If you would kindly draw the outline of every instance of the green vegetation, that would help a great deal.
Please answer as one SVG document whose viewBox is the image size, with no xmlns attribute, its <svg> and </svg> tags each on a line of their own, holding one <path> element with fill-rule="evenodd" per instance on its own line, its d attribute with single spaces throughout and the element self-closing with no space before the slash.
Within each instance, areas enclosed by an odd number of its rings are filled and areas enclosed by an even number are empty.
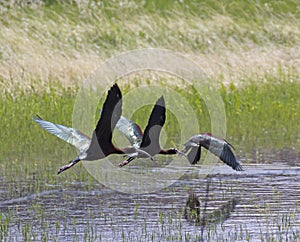
<svg viewBox="0 0 300 242">
<path fill-rule="evenodd" d="M 1 1 L 0 6 L 0 161 L 1 198 L 0 229 L 0 240 L 39 240 L 46 241 L 65 240 L 64 234 L 71 235 L 73 240 L 104 240 L 97 222 L 107 229 L 115 239 L 132 240 L 200 240 L 199 228 L 185 230 L 186 222 L 182 220 L 180 213 L 154 208 L 150 217 L 156 219 L 157 232 L 147 226 L 148 208 L 139 197 L 129 198 L 135 202 L 130 205 L 133 215 L 116 216 L 120 209 L 117 197 L 112 196 L 106 209 L 102 204 L 108 197 L 104 188 L 96 182 L 81 164 L 60 176 L 56 175 L 57 169 L 75 157 L 76 149 L 42 129 L 32 121 L 32 116 L 38 114 L 46 120 L 72 127 L 72 117 L 75 100 L 80 86 L 105 60 L 122 52 L 145 48 L 163 48 L 183 53 L 201 67 L 224 101 L 226 112 L 226 139 L 235 146 L 235 153 L 245 164 L 254 162 L 269 163 L 259 158 L 261 154 L 275 153 L 283 149 L 300 150 L 300 71 L 299 67 L 300 25 L 300 6 L 297 0 L 277 1 L 210 0 L 206 1 L 157 0 L 101 1 L 74 1 L 46 0 L 42 1 Z M 197 119 L 200 132 L 211 131 L 211 118 L 205 102 L 195 89 L 177 78 L 154 72 L 121 78 L 118 82 L 124 95 L 140 85 L 152 85 L 169 86 L 162 93 L 170 97 L 173 90 L 188 103 Z M 272 186 L 272 203 L 260 205 L 254 192 L 249 195 L 254 197 L 244 202 L 257 207 L 259 218 L 264 218 L 266 223 L 257 222 L 262 240 L 272 241 L 277 239 L 279 233 L 281 240 L 299 240 L 299 230 L 293 225 L 299 223 L 298 203 L 293 209 L 286 209 L 283 199 L 275 197 L 281 192 Z M 182 148 L 182 142 L 178 142 L 182 128 L 180 119 L 169 108 L 163 135 L 164 145 Z M 228 240 L 251 240 L 253 234 L 246 225 L 241 225 L 228 235 Z M 135 111 L 130 117 L 144 128 L 148 119 L 152 105 L 147 105 Z M 207 228 L 206 237 L 218 238 L 226 228 L 222 226 Z M 139 231 L 127 231 L 127 227 L 118 227 L 129 222 L 134 223 L 144 222 Z M 175 97 L 171 104 L 181 109 L 188 121 L 190 113 Z M 158 90 L 156 94 L 148 93 L 153 102 L 161 94 Z M 125 116 L 130 108 L 129 102 L 124 102 Z M 275 212 L 284 211 L 275 218 L 270 216 Z M 246 190 L 237 182 L 238 192 Z M 199 178 L 194 172 L 188 179 Z M 168 195 L 173 192 L 172 187 L 166 189 Z M 96 124 L 99 110 L 95 110 L 95 120 Z M 197 124 L 187 122 L 191 129 Z M 100 110 L 103 101 L 102 97 L 98 104 Z M 118 140 L 120 136 L 117 131 L 114 138 Z M 268 185 L 263 184 L 266 190 L 271 189 Z M 287 200 L 296 199 L 290 195 Z M 140 212 L 146 208 L 147 212 Z"/>
<path fill-rule="evenodd" d="M 253 83 L 238 90 L 234 85 L 231 85 L 229 91 L 222 89 L 223 96 L 227 112 L 228 135 L 232 141 L 245 151 L 249 151 L 254 148 L 267 149 L 278 148 L 300 148 L 299 122 L 300 118 L 300 101 L 299 97 L 300 93 L 300 84 L 297 82 L 279 81 L 277 82 L 272 80 L 260 85 Z"/>
<path fill-rule="evenodd" d="M 76 95 L 75 91 L 53 86 L 48 93 L 30 94 L 20 94 L 16 97 L 7 94 L 4 98 L 0 100 L 2 108 L 0 115 L 2 120 L 0 138 L 3 142 L 0 148 L 4 167 L 3 174 L 10 174 L 9 169 L 13 173 L 26 170 L 25 174 L 37 171 L 41 166 L 45 168 L 43 174 L 48 177 L 48 173 L 55 174 L 56 169 L 76 155 L 74 148 L 45 131 L 33 122 L 31 118 L 37 113 L 46 120 L 72 127 L 72 116 L 74 101 Z M 268 81 L 259 85 L 253 82 L 239 89 L 232 83 L 228 89 L 222 86 L 219 90 L 225 104 L 227 124 L 227 138 L 242 156 L 253 150 L 269 150 L 273 148 L 281 149 L 286 148 L 300 148 L 299 122 L 300 118 L 300 82 L 278 81 Z M 193 86 L 175 90 L 187 100 L 198 120 L 199 130 L 192 129 L 194 133 L 201 132 L 210 132 L 210 126 L 211 122 L 208 110 L 200 96 L 194 91 Z M 173 113 L 168 111 L 165 128 L 168 138 L 165 146 L 174 146 L 182 148 L 182 144 L 177 142 L 182 124 Z M 149 117 L 153 105 L 149 105 L 136 111 L 131 118 L 144 128 Z M 173 100 L 174 107 L 182 105 Z M 95 123 L 99 117 L 96 110 Z M 56 92 L 60 88 L 60 95 Z M 184 122 L 183 125 L 190 125 Z M 13 162 L 14 166 L 9 166 Z M 187 111 L 186 115 L 190 115 Z"/>
<path fill-rule="evenodd" d="M 153 195 L 145 196 L 146 200 L 128 197 L 128 194 L 115 194 L 111 191 L 104 195 L 100 192 L 101 187 L 96 185 L 92 189 L 79 182 L 76 186 L 69 185 L 64 191 L 54 190 L 46 198 L 42 195 L 34 199 L 28 199 L 25 207 L 21 205 L 14 207 L 3 208 L 0 217 L 0 240 L 47 241 L 59 241 L 67 238 L 73 241 L 78 241 L 84 239 L 88 241 L 106 241 L 109 237 L 117 240 L 134 241 L 157 240 L 161 239 L 174 241 L 195 240 L 201 240 L 201 226 L 184 219 L 183 212 L 188 196 L 178 196 L 178 192 L 184 193 L 180 187 L 167 187 L 164 192 L 159 192 L 162 200 L 153 197 Z M 234 224 L 227 224 L 226 221 L 220 225 L 214 223 L 208 224 L 205 229 L 204 236 L 209 241 L 216 241 L 216 237 L 223 241 L 228 240 L 232 241 L 241 240 L 251 241 L 259 238 L 263 241 L 272 241 L 278 239 L 286 241 L 299 239 L 299 232 L 297 215 L 298 211 L 298 204 L 292 209 L 286 209 L 287 202 L 284 197 L 280 197 L 277 189 L 266 191 L 261 187 L 256 188 L 252 187 L 253 183 L 235 182 L 233 177 L 226 181 L 216 179 L 212 181 L 210 197 L 208 204 L 208 214 L 216 212 L 228 199 L 238 195 L 243 195 L 242 201 L 228 218 L 238 222 Z M 205 183 L 196 183 L 197 191 L 201 192 L 201 199 L 205 198 Z M 246 216 L 252 221 L 251 226 L 239 216 Z M 129 213 L 120 213 L 120 207 Z M 201 200 L 201 211 L 203 208 L 203 200 Z M 249 191 L 240 190 L 247 187 Z M 50 203 L 54 197 L 55 203 Z M 248 214 L 247 207 L 252 213 Z M 266 193 L 270 196 L 266 200 Z M 45 205 L 44 200 L 50 202 Z M 256 194 L 251 193 L 257 189 Z M 127 224 L 122 228 L 120 225 Z M 76 193 L 80 191 L 80 196 Z M 175 196 L 171 199 L 170 195 Z M 246 198 L 248 203 L 244 202 Z"/>
</svg>

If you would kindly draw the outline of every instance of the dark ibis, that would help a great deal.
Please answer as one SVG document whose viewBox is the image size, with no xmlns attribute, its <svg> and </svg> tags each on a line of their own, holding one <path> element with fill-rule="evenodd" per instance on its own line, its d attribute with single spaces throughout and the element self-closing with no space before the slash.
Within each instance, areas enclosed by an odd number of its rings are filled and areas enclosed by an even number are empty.
<svg viewBox="0 0 300 242">
<path fill-rule="evenodd" d="M 71 128 L 45 121 L 38 117 L 33 120 L 39 124 L 39 125 L 51 133 L 71 144 L 80 150 L 80 154 L 68 164 L 59 168 L 58 174 L 70 168 L 82 160 L 90 160 L 88 161 L 102 159 L 112 154 L 125 154 L 129 156 L 133 156 L 140 157 L 140 156 L 153 158 L 147 152 L 133 146 L 122 148 L 115 147 L 112 142 L 112 134 L 115 127 L 121 116 L 122 110 L 122 94 L 117 84 L 114 84 L 108 92 L 107 96 L 102 109 L 101 116 L 93 133 L 91 139 L 79 131 Z"/>
<path fill-rule="evenodd" d="M 138 134 L 139 140 L 142 136 L 142 140 L 140 144 L 139 149 L 144 151 L 152 157 L 158 154 L 167 155 L 171 155 L 175 154 L 186 155 L 174 148 L 164 149 L 160 148 L 159 139 L 160 133 L 163 126 L 165 124 L 166 114 L 165 101 L 162 95 L 157 101 L 153 108 L 144 133 L 144 135 L 140 129 L 139 126 L 135 127 L 135 134 Z M 119 164 L 120 168 L 126 165 L 136 158 L 145 158 L 145 155 L 141 153 L 136 153 L 132 155 L 128 155 L 128 159 Z M 134 127 L 131 125 L 127 127 Z M 132 135 L 134 132 L 131 132 Z"/>
<path fill-rule="evenodd" d="M 201 156 L 201 147 L 203 147 L 213 154 L 217 156 L 222 161 L 233 169 L 237 171 L 243 171 L 243 167 L 241 165 L 237 160 L 231 148 L 235 148 L 231 144 L 224 139 L 220 139 L 215 137 L 209 133 L 201 133 L 191 137 L 188 141 L 184 144 L 185 148 L 182 152 L 186 154 L 188 151 L 187 158 L 191 164 L 196 164 L 200 160 Z"/>
</svg>

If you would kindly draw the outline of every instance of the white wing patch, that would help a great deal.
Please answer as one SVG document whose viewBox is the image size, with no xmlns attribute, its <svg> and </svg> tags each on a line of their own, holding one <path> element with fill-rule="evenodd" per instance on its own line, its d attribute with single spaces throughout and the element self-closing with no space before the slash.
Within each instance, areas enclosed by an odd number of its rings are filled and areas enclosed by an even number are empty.
<svg viewBox="0 0 300 242">
<path fill-rule="evenodd" d="M 128 139 L 132 146 L 136 147 L 134 148 L 139 148 L 141 144 L 143 136 L 143 132 L 142 134 L 140 127 L 137 124 L 130 120 L 122 116 L 121 117 L 117 123 L 116 126 L 117 129 Z"/>
<path fill-rule="evenodd" d="M 55 124 L 48 121 L 46 121 L 37 116 L 32 119 L 44 129 L 50 133 L 54 135 L 79 149 L 81 153 L 87 150 L 90 144 L 91 140 L 91 139 L 79 131 L 75 129 L 58 124 Z"/>
<path fill-rule="evenodd" d="M 45 130 L 79 149 L 81 153 L 85 152 L 89 147 L 91 142 L 91 138 L 90 138 L 78 130 L 73 128 L 54 123 L 44 120 L 37 115 L 32 119 Z M 140 128 L 137 124 L 130 120 L 122 116 L 117 123 L 116 126 L 120 132 L 124 135 L 135 148 L 139 148 L 143 138 L 143 134 Z"/>
</svg>

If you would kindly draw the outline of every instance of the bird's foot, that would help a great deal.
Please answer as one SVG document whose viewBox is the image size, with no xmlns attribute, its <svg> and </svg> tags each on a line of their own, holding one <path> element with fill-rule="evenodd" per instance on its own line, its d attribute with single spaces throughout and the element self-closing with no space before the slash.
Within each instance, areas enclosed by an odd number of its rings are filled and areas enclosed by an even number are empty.
<svg viewBox="0 0 300 242">
<path fill-rule="evenodd" d="M 151 156 L 150 159 L 150 160 L 154 162 L 158 162 L 158 159 L 155 159 L 155 158 Z"/>
<path fill-rule="evenodd" d="M 72 163 L 69 164 L 64 166 L 63 166 L 58 170 L 58 174 L 59 174 L 68 169 L 71 167 L 72 167 Z"/>
<path fill-rule="evenodd" d="M 128 164 L 130 161 L 126 160 L 118 164 L 119 167 L 122 167 Z"/>
</svg>

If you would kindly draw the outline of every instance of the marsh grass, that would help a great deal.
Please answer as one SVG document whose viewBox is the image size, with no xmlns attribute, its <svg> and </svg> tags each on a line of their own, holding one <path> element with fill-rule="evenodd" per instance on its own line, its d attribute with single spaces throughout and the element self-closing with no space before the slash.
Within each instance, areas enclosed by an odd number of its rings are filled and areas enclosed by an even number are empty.
<svg viewBox="0 0 300 242">
<path fill-rule="evenodd" d="M 72 87 L 88 78 L 106 59 L 123 51 L 128 51 L 140 48 L 165 48 L 184 53 L 202 67 L 212 80 L 220 79 L 227 84 L 231 82 L 240 83 L 250 79 L 254 76 L 263 77 L 265 72 L 275 72 L 282 67 L 286 70 L 294 69 L 299 76 L 298 62 L 300 37 L 299 5 L 293 0 L 276 2 L 270 1 L 221 1 L 212 0 L 204 2 L 194 1 L 183 2 L 172 0 L 162 2 L 158 1 L 106 1 L 38 1 L 34 4 L 22 4 L 17 0 L 15 4 L 1 3 L 0 10 L 2 17 L 0 21 L 0 85 L 4 87 L 0 91 L 14 93 L 15 89 L 20 86 L 27 91 L 35 88 L 42 91 L 49 81 L 59 81 L 64 87 Z M 37 85 L 33 80 L 40 80 L 41 85 Z"/>
<path fill-rule="evenodd" d="M 49 207 L 45 206 L 42 198 L 27 203 L 25 208 L 21 203 L 19 206 L 7 208 L 5 213 L 0 214 L 0 239 L 5 240 L 35 240 L 54 241 L 69 238 L 73 240 L 79 240 L 83 238 L 90 240 L 105 241 L 108 235 L 116 240 L 136 241 L 141 240 L 170 240 L 183 241 L 187 239 L 192 240 L 201 240 L 201 226 L 193 225 L 188 225 L 181 212 L 185 204 L 183 200 L 182 204 L 175 200 L 182 200 L 180 196 L 173 201 L 174 205 L 169 203 L 168 205 L 150 199 L 150 204 L 154 203 L 155 209 L 145 207 L 145 200 L 135 200 L 127 196 L 118 202 L 126 203 L 130 202 L 132 206 L 128 213 L 119 215 L 114 200 L 109 208 L 102 205 L 95 207 L 91 204 L 97 196 L 87 193 L 78 197 L 71 192 L 86 190 L 83 185 L 80 189 L 75 187 L 68 187 L 70 194 L 60 194 L 62 200 L 68 203 L 57 203 L 63 205 L 64 209 L 57 207 L 55 216 L 49 211 Z M 257 194 L 252 195 L 256 197 L 253 201 L 249 200 L 249 195 L 243 198 L 241 206 L 234 211 L 232 215 L 235 222 L 208 225 L 204 231 L 204 237 L 206 241 L 215 241 L 238 240 L 251 241 L 260 237 L 261 241 L 273 241 L 277 239 L 287 241 L 299 239 L 297 224 L 298 220 L 297 215 L 297 205 L 292 209 L 286 210 L 286 200 L 278 196 L 278 190 L 274 189 L 270 194 L 272 203 L 261 203 L 257 199 Z M 239 194 L 241 184 L 235 184 L 232 191 L 227 190 L 231 182 L 216 179 L 213 182 L 208 211 L 211 212 L 225 202 L 217 193 L 216 188 L 225 193 L 225 197 L 231 197 Z M 254 212 L 257 218 L 258 227 L 248 227 L 246 222 L 240 220 L 240 213 L 246 213 L 244 206 L 255 208 Z M 166 188 L 166 193 L 176 195 L 177 187 Z M 85 205 L 85 209 L 79 215 L 75 211 L 77 206 Z M 135 228 L 123 226 L 120 230 L 120 224 L 128 225 L 136 222 Z M 250 220 L 254 220 L 252 214 L 248 214 Z M 199 183 L 194 185 L 199 189 Z M 167 198 L 171 203 L 173 199 Z M 280 209 L 288 212 L 283 213 Z M 17 215 L 22 215 L 23 219 Z"/>
<path fill-rule="evenodd" d="M 178 213 L 171 214 L 166 211 L 155 210 L 158 232 L 147 226 L 148 213 L 141 214 L 142 207 L 138 202 L 133 205 L 133 221 L 143 218 L 145 222 L 141 231 L 123 229 L 120 238 L 119 225 L 115 226 L 115 207 L 111 206 L 107 211 L 92 210 L 85 214 L 88 203 L 84 204 L 84 209 L 77 206 L 82 199 L 91 196 L 90 191 L 100 191 L 103 187 L 95 185 L 95 181 L 80 163 L 62 176 L 56 176 L 57 169 L 77 155 L 74 148 L 38 127 L 31 119 L 35 113 L 52 122 L 72 126 L 72 114 L 78 87 L 108 58 L 123 51 L 152 47 L 164 48 L 183 53 L 198 64 L 205 72 L 209 81 L 214 83 L 222 97 L 226 108 L 227 128 L 226 139 L 235 146 L 237 155 L 244 163 L 253 162 L 252 153 L 256 154 L 255 161 L 267 162 L 261 159 L 263 153 L 285 148 L 298 150 L 300 146 L 299 126 L 300 114 L 299 54 L 300 36 L 299 5 L 297 1 L 223 1 L 211 0 L 203 2 L 199 1 L 103 1 L 36 1 L 30 4 L 20 1 L 0 2 L 0 120 L 1 182 L 5 182 L 5 189 L 1 190 L 3 201 L 28 196 L 53 189 L 66 188 L 58 193 L 49 203 L 56 215 L 54 219 L 49 219 L 42 195 L 32 201 L 2 206 L 0 216 L 0 240 L 32 240 L 64 240 L 66 234 L 75 240 L 101 241 L 103 235 L 98 226 L 99 219 L 103 219 L 105 228 L 109 230 L 113 238 L 129 241 L 146 240 L 201 240 L 197 228 L 190 232 L 183 229 L 183 222 Z M 276 238 L 299 240 L 299 231 L 292 225 L 298 222 L 298 205 L 276 218 L 271 217 L 272 209 L 284 210 L 278 193 L 274 189 L 275 208 L 272 204 L 256 205 L 260 214 L 267 222 L 258 221 L 262 240 L 272 241 Z M 177 79 L 157 78 L 156 82 L 162 86 L 169 86 L 186 99 L 195 112 L 201 132 L 211 131 L 211 121 L 205 103 L 193 87 L 186 85 Z M 167 111 L 167 121 L 164 128 L 166 137 L 165 146 L 183 147 L 177 142 L 180 129 L 178 121 L 171 111 Z M 251 232 L 247 226 L 241 224 L 228 234 L 229 240 L 251 240 Z M 131 89 L 140 85 L 143 80 L 150 85 L 154 82 L 146 75 L 139 78 L 120 81 L 122 91 L 126 94 Z M 151 109 L 151 104 L 135 112 L 131 118 L 145 128 Z M 210 227 L 206 232 L 208 240 L 217 237 L 226 227 Z M 266 235 L 265 231 L 272 226 L 278 227 L 275 232 Z M 77 197 L 67 192 L 72 190 L 82 192 Z M 121 222 L 132 222 L 130 215 L 126 215 Z M 91 202 L 104 201 L 102 195 Z M 25 207 L 25 215 L 20 218 L 20 213 Z M 281 234 L 291 231 L 288 238 Z M 256 193 L 251 200 L 255 206 Z M 82 210 L 85 217 L 75 213 Z M 227 185 L 220 182 L 218 189 Z M 102 106 L 103 98 L 99 102 L 98 109 Z M 67 204 L 71 210 L 61 208 Z M 97 118 L 99 110 L 94 110 Z M 175 100 L 174 105 L 181 105 Z"/>
<path fill-rule="evenodd" d="M 270 148 L 288 148 L 299 147 L 299 126 L 300 112 L 299 114 L 300 102 L 298 96 L 300 94 L 299 83 L 286 81 L 277 81 L 273 80 L 261 85 L 253 82 L 246 87 L 238 89 L 232 84 L 229 91 L 222 90 L 225 105 L 226 105 L 227 114 L 228 136 L 234 141 L 243 146 L 245 150 L 249 150 L 254 147 Z"/>
<path fill-rule="evenodd" d="M 31 120 L 36 113 L 46 120 L 72 127 L 72 114 L 76 92 L 71 89 L 65 89 L 61 87 L 52 86 L 47 93 L 20 93 L 13 97 L 7 93 L 0 101 L 3 108 L 0 114 L 2 120 L 0 138 L 3 142 L 0 148 L 2 156 L 3 175 L 22 172 L 25 176 L 35 174 L 52 178 L 51 174 L 55 174 L 58 167 L 76 156 L 76 149 L 42 129 Z M 257 84 L 253 82 L 241 88 L 232 84 L 227 88 L 221 85 L 219 91 L 225 104 L 227 125 L 227 140 L 234 144 L 237 153 L 241 155 L 255 151 L 260 152 L 267 150 L 299 147 L 299 115 L 300 104 L 299 100 L 300 92 L 300 83 L 287 80 L 268 80 L 264 83 Z M 193 130 L 194 133 L 211 131 L 211 120 L 205 103 L 193 87 L 188 86 L 181 89 L 176 87 L 176 91 L 187 100 L 198 120 L 199 130 Z M 180 134 L 181 125 L 174 114 L 168 111 L 166 124 L 164 130 L 165 147 L 174 146 L 181 149 L 182 144 L 178 142 Z M 153 105 L 148 105 L 136 111 L 131 118 L 144 129 L 149 117 Z M 94 124 L 98 119 L 99 115 L 96 109 Z M 173 106 L 181 105 L 174 100 Z M 84 178 L 87 173 L 83 173 L 79 176 Z M 99 101 L 100 108 L 103 101 Z M 126 96 L 126 87 L 124 93 Z"/>
</svg>

